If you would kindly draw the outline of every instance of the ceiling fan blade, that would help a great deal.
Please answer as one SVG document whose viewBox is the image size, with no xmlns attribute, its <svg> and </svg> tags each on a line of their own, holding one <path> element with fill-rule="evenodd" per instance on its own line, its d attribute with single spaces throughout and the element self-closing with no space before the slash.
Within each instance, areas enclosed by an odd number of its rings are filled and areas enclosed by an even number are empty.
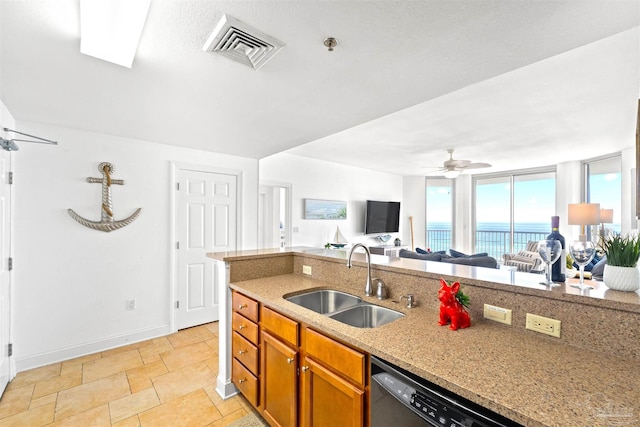
<svg viewBox="0 0 640 427">
<path fill-rule="evenodd" d="M 474 169 L 491 167 L 492 165 L 487 163 L 483 163 L 477 162 L 479 163 L 470 163 L 465 166 L 462 166 L 466 169 Z"/>
</svg>

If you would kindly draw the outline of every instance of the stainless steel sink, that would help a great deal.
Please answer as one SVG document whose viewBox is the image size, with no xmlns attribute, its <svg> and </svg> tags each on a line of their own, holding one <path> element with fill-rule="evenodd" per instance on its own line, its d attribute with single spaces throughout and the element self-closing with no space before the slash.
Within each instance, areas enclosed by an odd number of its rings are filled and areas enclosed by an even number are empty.
<svg viewBox="0 0 640 427">
<path fill-rule="evenodd" d="M 404 317 L 403 313 L 383 307 L 365 303 L 329 315 L 330 318 L 355 327 L 362 328 L 375 328 L 383 325 L 398 319 Z"/>
<path fill-rule="evenodd" d="M 321 314 L 326 314 L 336 312 L 343 309 L 354 306 L 362 301 L 361 298 L 343 292 L 332 290 L 316 290 L 307 293 L 286 297 L 284 298 L 291 302 Z"/>
</svg>

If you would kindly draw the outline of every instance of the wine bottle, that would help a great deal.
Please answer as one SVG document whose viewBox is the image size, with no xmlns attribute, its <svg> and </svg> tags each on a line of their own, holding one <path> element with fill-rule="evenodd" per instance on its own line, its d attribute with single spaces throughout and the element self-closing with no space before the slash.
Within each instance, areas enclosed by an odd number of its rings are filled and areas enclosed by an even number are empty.
<svg viewBox="0 0 640 427">
<path fill-rule="evenodd" d="M 565 239 L 559 232 L 559 216 L 551 216 L 551 222 L 552 232 L 548 235 L 547 240 L 556 240 L 560 241 L 562 249 L 561 255 L 557 261 L 553 263 L 551 273 L 551 280 L 554 282 L 559 282 L 564 283 L 566 279 L 566 256 Z"/>
</svg>

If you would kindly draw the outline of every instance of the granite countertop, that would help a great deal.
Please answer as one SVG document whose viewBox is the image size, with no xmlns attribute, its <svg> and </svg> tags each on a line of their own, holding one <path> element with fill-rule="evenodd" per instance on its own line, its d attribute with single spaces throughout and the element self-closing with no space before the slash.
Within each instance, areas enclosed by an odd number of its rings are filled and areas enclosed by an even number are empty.
<svg viewBox="0 0 640 427">
<path fill-rule="evenodd" d="M 364 297 L 359 290 L 338 287 L 330 283 L 296 274 L 286 274 L 230 284 L 231 288 L 240 291 L 262 303 L 347 343 L 391 362 L 481 405 L 491 409 L 526 426 L 606 426 L 615 425 L 640 426 L 640 360 L 624 359 L 573 347 L 512 330 L 494 322 L 474 319 L 471 328 L 452 332 L 447 326 L 438 326 L 438 311 L 420 306 L 411 309 L 391 300 L 380 301 L 375 298 Z M 374 329 L 362 329 L 349 326 L 284 300 L 282 296 L 316 288 L 339 289 L 360 296 L 365 301 L 395 309 L 404 313 L 406 317 Z M 270 255 L 257 253 L 252 255 L 245 252 L 244 256 L 274 256 L 271 250 Z M 225 259 L 222 254 L 215 258 Z"/>
</svg>

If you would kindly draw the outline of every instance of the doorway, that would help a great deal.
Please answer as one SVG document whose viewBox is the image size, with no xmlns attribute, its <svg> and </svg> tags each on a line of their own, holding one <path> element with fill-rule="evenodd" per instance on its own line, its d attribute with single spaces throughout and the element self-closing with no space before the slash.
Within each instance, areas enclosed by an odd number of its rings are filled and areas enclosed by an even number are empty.
<svg viewBox="0 0 640 427">
<path fill-rule="evenodd" d="M 265 182 L 260 184 L 259 189 L 259 222 L 258 247 L 262 249 L 267 248 L 282 248 L 292 246 L 291 205 L 291 184 Z"/>
</svg>

